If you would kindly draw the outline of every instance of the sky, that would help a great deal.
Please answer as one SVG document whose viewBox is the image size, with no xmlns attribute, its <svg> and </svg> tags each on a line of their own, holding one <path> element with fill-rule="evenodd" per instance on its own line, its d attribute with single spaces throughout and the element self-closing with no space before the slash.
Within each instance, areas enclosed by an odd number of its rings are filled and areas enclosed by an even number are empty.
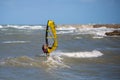
<svg viewBox="0 0 120 80">
<path fill-rule="evenodd" d="M 47 20 L 53 20 L 58 24 L 120 24 L 120 0 L 0 0 L 0 24 L 46 24 L 47 22 Z"/>
</svg>

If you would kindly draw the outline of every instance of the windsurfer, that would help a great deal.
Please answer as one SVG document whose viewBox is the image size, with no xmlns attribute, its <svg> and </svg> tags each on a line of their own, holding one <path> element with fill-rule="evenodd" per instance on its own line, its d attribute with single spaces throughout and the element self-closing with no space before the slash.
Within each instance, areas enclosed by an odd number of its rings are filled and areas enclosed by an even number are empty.
<svg viewBox="0 0 120 80">
<path fill-rule="evenodd" d="M 57 37 L 56 32 L 54 21 L 50 20 L 48 20 L 46 28 L 45 41 L 45 43 L 42 47 L 43 52 L 48 56 L 50 55 L 50 53 L 54 51 L 54 49 L 55 51 L 58 45 Z"/>
<path fill-rule="evenodd" d="M 51 49 L 51 47 L 48 47 L 48 44 L 44 44 L 42 47 L 43 52 L 48 56 L 49 56 L 48 48 L 49 49 Z"/>
</svg>

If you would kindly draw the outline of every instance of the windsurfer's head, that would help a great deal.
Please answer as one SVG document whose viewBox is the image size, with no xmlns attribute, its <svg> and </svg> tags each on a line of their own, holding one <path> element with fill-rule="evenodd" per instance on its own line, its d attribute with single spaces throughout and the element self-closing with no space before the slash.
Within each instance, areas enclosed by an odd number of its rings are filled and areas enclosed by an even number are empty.
<svg viewBox="0 0 120 80">
<path fill-rule="evenodd" d="M 48 45 L 46 44 L 44 44 L 42 47 L 43 52 L 45 53 L 49 52 L 47 51 Z"/>
</svg>

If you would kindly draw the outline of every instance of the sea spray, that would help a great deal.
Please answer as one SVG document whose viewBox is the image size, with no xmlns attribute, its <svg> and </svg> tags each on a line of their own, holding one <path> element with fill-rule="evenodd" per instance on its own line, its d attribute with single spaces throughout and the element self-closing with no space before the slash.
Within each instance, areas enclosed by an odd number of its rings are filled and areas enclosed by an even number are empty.
<svg viewBox="0 0 120 80">
<path fill-rule="evenodd" d="M 71 67 L 63 63 L 65 62 L 61 61 L 64 59 L 59 56 L 51 55 L 53 56 L 49 56 L 46 61 L 43 62 L 50 68 L 48 69 L 52 69 L 63 68 L 69 68 Z"/>
</svg>

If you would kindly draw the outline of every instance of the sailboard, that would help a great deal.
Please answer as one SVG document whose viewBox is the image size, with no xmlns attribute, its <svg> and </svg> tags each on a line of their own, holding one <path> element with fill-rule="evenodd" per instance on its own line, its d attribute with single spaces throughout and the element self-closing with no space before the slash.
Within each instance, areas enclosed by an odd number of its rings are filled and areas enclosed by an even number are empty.
<svg viewBox="0 0 120 80">
<path fill-rule="evenodd" d="M 56 26 L 53 20 L 48 20 L 47 24 L 46 29 L 45 41 L 48 46 L 47 50 L 49 54 L 55 50 L 57 49 L 58 45 L 58 43 L 56 31 Z"/>
</svg>

